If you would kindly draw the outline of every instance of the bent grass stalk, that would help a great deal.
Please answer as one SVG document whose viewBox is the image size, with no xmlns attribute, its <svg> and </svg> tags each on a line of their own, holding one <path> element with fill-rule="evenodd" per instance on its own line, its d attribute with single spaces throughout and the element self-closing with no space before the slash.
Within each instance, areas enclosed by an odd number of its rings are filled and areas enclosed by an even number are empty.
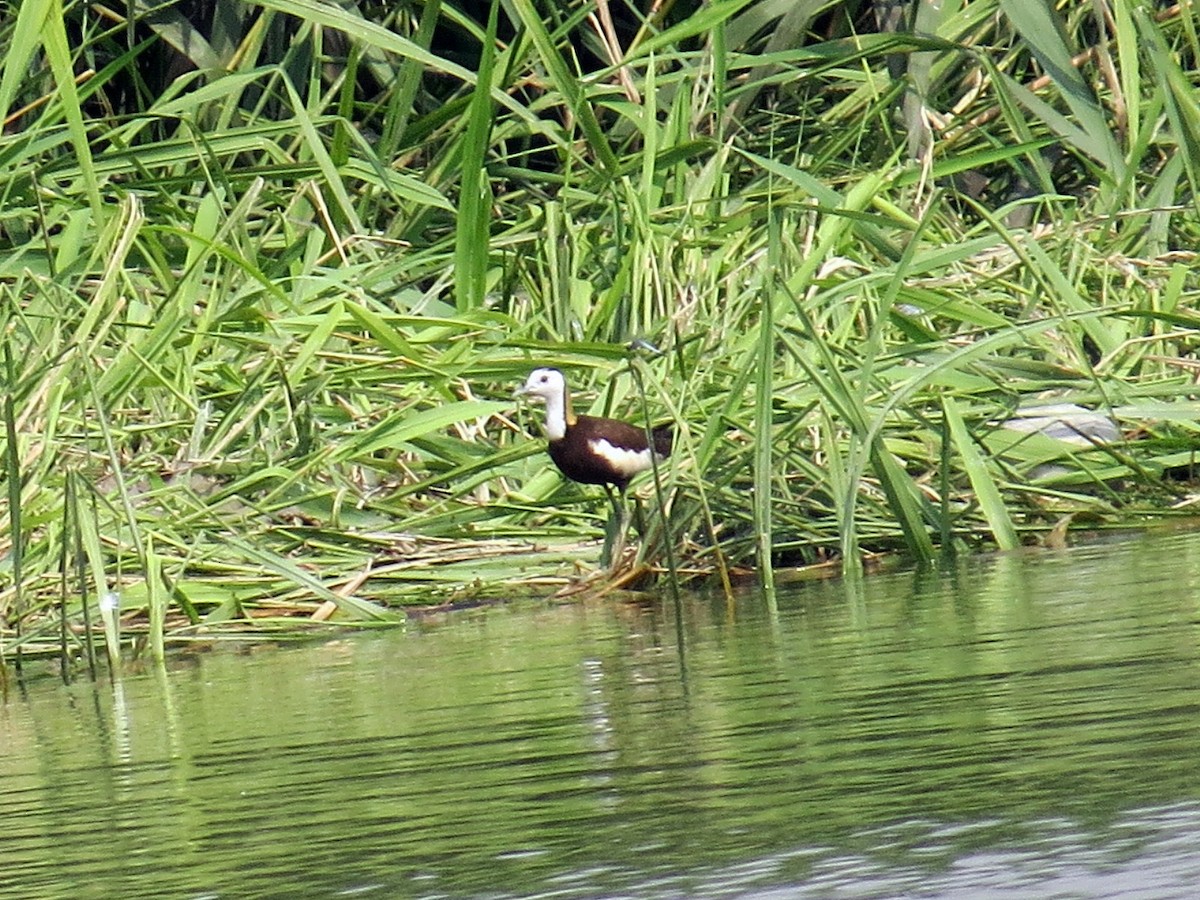
<svg viewBox="0 0 1200 900">
<path fill-rule="evenodd" d="M 4 413 L 6 439 L 5 460 L 9 513 L 9 535 L 11 542 L 11 563 L 13 574 L 13 609 L 17 642 L 14 664 L 19 678 L 22 670 L 22 657 L 21 642 L 26 606 L 24 598 L 24 571 L 23 566 L 25 531 L 22 520 L 22 486 L 23 482 L 17 436 L 14 395 L 16 388 L 15 370 L 10 345 L 6 339 L 4 346 L 5 380 Z M 0 647 L 0 667 L 6 667 L 3 651 Z"/>
</svg>

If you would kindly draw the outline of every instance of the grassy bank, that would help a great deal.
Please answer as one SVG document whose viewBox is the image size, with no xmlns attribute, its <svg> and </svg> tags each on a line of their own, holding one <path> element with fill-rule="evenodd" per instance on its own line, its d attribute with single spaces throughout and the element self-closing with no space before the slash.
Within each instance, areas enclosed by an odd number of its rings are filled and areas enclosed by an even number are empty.
<svg viewBox="0 0 1200 900">
<path fill-rule="evenodd" d="M 561 481 L 543 453 L 536 412 L 516 408 L 511 390 L 535 364 L 566 369 L 582 409 L 676 420 L 676 451 L 662 474 L 667 517 L 650 514 L 644 559 L 660 563 L 669 544 L 687 573 L 806 564 L 896 550 L 914 559 L 1190 513 L 1197 417 L 1195 371 L 1200 124 L 1194 8 L 1066 3 L 1053 20 L 1024 2 L 946 3 L 908 28 L 877 29 L 867 4 L 799 4 L 780 20 L 768 3 L 721 2 L 632 24 L 604 6 L 537 11 L 531 0 L 512 0 L 494 20 L 448 3 L 400 5 L 376 22 L 319 2 L 276 0 L 197 21 L 172 5 L 138 22 L 48 0 L 24 3 L 3 28 L 0 299 L 8 514 L 0 527 L 0 646 L 7 662 L 20 650 L 79 656 L 100 631 L 102 598 L 119 594 L 124 633 L 137 630 L 153 646 L 222 634 L 303 633 L 304 622 L 395 623 L 402 607 L 555 590 L 598 555 L 604 498 Z M 1002 427 L 1022 406 L 1071 402 L 1119 424 L 1117 440 L 1072 443 Z M 655 343 L 661 355 L 626 349 L 638 337 Z"/>
</svg>

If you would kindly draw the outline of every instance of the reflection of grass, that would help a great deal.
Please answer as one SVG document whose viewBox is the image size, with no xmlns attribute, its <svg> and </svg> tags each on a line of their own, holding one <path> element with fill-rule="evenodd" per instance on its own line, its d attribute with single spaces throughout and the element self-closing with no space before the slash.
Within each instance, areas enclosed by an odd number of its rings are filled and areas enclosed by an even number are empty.
<svg viewBox="0 0 1200 900">
<path fill-rule="evenodd" d="M 677 449 L 656 475 L 635 486 L 645 502 L 643 561 L 663 562 L 667 533 L 682 573 L 817 562 L 897 549 L 917 558 L 977 544 L 1015 545 L 1081 515 L 1092 525 L 1118 524 L 1176 503 L 1161 474 L 1190 474 L 1198 410 L 1193 400 L 1196 266 L 1200 133 L 1186 60 L 1199 49 L 1179 18 L 1114 10 L 1110 43 L 1081 57 L 1093 7 L 1081 3 L 1063 32 L 1016 4 L 983 1 L 920 24 L 921 39 L 873 35 L 816 42 L 796 16 L 753 24 L 768 4 L 713 4 L 689 21 L 650 23 L 629 48 L 624 69 L 579 76 L 561 38 L 596 39 L 591 22 L 540 23 L 521 1 L 522 40 L 489 42 L 490 103 L 473 90 L 474 74 L 437 56 L 432 19 L 412 24 L 413 43 L 342 8 L 289 10 L 329 28 L 353 25 L 355 51 L 335 62 L 318 29 L 298 27 L 273 60 L 256 32 L 200 38 L 175 14 L 202 66 L 155 91 L 141 81 L 124 32 L 92 33 L 66 56 L 54 13 L 34 32 L 9 23 L 0 100 L 21 113 L 0 143 L 4 254 L 0 267 L 9 506 L 0 587 L 4 650 L 79 646 L 84 611 L 110 590 L 121 594 L 125 630 L 145 629 L 152 646 L 218 632 L 275 634 L 280 619 L 391 624 L 400 606 L 556 589 L 577 560 L 594 563 L 604 508 L 600 494 L 563 483 L 546 461 L 533 416 L 509 402 L 512 387 L 536 364 L 568 369 L 582 410 L 675 421 Z M 1115 415 L 1132 441 L 1083 448 L 999 428 L 1018 405 L 1045 396 Z M 79 81 L 79 106 L 61 83 L 77 60 L 112 60 Z M 630 363 L 625 344 L 648 337 L 665 353 Z M 907 60 L 916 94 L 886 73 L 892 54 Z"/>
</svg>

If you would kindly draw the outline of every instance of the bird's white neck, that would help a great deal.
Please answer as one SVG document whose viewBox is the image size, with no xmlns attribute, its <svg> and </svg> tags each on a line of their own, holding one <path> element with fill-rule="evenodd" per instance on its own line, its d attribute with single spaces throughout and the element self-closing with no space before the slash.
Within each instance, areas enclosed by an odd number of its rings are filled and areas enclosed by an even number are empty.
<svg viewBox="0 0 1200 900">
<path fill-rule="evenodd" d="M 552 393 L 545 397 L 545 407 L 546 411 L 545 428 L 547 438 L 552 441 L 562 440 L 565 436 L 568 423 L 568 415 L 569 403 L 564 391 L 563 393 Z"/>
</svg>

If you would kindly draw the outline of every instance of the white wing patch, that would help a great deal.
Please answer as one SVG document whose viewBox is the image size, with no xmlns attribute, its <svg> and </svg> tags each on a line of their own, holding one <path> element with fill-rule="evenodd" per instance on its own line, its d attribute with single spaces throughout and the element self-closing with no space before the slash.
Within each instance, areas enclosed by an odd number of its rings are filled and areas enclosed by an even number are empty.
<svg viewBox="0 0 1200 900">
<path fill-rule="evenodd" d="M 651 467 L 651 452 L 648 448 L 641 451 L 637 451 L 617 446 L 604 438 L 589 440 L 588 445 L 593 452 L 606 461 L 617 472 L 624 476 L 629 477 L 646 470 Z"/>
</svg>

